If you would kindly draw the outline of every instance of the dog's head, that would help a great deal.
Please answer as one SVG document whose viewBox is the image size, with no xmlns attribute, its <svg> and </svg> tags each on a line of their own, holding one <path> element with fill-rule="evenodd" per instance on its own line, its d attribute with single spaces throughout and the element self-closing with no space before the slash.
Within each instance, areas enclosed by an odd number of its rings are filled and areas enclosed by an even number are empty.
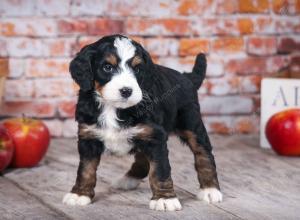
<svg viewBox="0 0 300 220">
<path fill-rule="evenodd" d="M 72 61 L 70 65 L 70 70 L 72 77 L 84 92 L 94 90 L 102 102 L 107 103 L 117 108 L 127 108 L 135 105 L 141 101 L 143 96 L 142 92 L 143 86 L 150 79 L 151 71 L 148 69 L 152 66 L 152 61 L 149 55 L 140 44 L 122 35 L 114 35 L 105 37 L 94 43 L 83 48 Z"/>
</svg>

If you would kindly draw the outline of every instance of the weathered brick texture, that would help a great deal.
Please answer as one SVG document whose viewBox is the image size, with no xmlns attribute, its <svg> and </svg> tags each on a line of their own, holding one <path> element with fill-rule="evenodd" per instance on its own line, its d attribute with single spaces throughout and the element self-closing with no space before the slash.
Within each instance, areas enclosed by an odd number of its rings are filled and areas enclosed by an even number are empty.
<svg viewBox="0 0 300 220">
<path fill-rule="evenodd" d="M 260 85 L 261 79 L 284 69 L 296 73 L 300 71 L 300 0 L 155 0 L 149 1 L 123 0 L 0 0 L 0 59 L 9 59 L 9 74 L 5 89 L 4 101 L 0 111 L 1 117 L 27 115 L 43 119 L 54 137 L 74 137 L 77 131 L 74 115 L 78 87 L 73 82 L 68 71 L 68 65 L 73 56 L 85 45 L 93 42 L 104 35 L 118 33 L 129 35 L 147 48 L 156 62 L 183 71 L 190 71 L 196 54 L 200 52 L 207 54 L 208 63 L 207 78 L 199 92 L 199 99 L 207 128 L 211 132 L 226 134 L 258 132 L 260 101 Z"/>
</svg>

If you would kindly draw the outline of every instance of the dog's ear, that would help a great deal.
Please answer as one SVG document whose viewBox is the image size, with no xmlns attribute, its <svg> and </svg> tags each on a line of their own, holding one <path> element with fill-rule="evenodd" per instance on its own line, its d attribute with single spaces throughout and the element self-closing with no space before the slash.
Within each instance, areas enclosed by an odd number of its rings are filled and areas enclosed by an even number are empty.
<svg viewBox="0 0 300 220">
<path fill-rule="evenodd" d="M 72 77 L 75 81 L 80 87 L 81 90 L 86 92 L 87 91 L 91 90 L 93 88 L 93 84 L 94 76 L 92 69 L 92 60 L 95 53 L 95 48 L 93 44 L 89 45 L 88 45 L 81 49 L 81 50 L 71 62 L 70 65 L 69 70 L 71 74 Z"/>
</svg>

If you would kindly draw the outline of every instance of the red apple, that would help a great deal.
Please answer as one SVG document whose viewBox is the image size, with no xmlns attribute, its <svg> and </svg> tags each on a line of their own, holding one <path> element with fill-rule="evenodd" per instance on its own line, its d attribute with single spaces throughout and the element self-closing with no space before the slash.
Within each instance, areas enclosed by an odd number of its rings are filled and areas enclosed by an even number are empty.
<svg viewBox="0 0 300 220">
<path fill-rule="evenodd" d="M 12 167 L 32 167 L 38 164 L 45 154 L 48 148 L 50 140 L 49 130 L 46 126 L 42 121 L 33 119 L 25 118 L 15 118 L 9 119 L 3 122 L 4 127 L 7 129 L 13 139 L 15 147 L 15 151 L 12 162 Z"/>
<path fill-rule="evenodd" d="M 13 155 L 14 147 L 13 141 L 11 137 L 6 130 L 1 124 L 0 127 L 0 172 L 4 170 L 10 163 L 12 159 Z"/>
<path fill-rule="evenodd" d="M 268 140 L 275 152 L 281 155 L 290 156 L 300 156 L 300 109 L 290 109 L 278 113 L 272 116 L 267 123 L 265 132 Z"/>
</svg>

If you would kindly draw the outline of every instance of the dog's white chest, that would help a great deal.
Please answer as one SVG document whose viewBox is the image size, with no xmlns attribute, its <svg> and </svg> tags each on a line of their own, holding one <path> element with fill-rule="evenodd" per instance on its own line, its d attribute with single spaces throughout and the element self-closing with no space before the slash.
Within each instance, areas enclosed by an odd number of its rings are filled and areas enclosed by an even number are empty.
<svg viewBox="0 0 300 220">
<path fill-rule="evenodd" d="M 100 129 L 100 137 L 102 141 L 103 141 L 105 146 L 105 150 L 109 152 L 110 153 L 117 155 L 123 155 L 127 154 L 131 150 L 133 146 L 130 142 L 130 140 L 128 137 L 128 133 L 127 129 L 125 130 L 116 129 L 112 128 L 107 128 L 103 129 Z"/>
<path fill-rule="evenodd" d="M 130 151 L 133 147 L 133 145 L 131 141 L 133 137 L 139 134 L 139 132 L 142 132 L 142 129 L 138 127 L 132 127 L 124 129 L 119 127 L 117 120 L 116 111 L 114 108 L 110 108 L 105 106 L 101 114 L 98 119 L 99 123 L 102 125 L 100 129 L 99 127 L 96 132 L 97 132 L 97 136 L 103 141 L 105 146 L 105 150 L 110 153 L 117 155 L 124 155 L 130 152 Z"/>
</svg>

